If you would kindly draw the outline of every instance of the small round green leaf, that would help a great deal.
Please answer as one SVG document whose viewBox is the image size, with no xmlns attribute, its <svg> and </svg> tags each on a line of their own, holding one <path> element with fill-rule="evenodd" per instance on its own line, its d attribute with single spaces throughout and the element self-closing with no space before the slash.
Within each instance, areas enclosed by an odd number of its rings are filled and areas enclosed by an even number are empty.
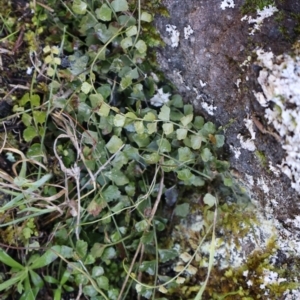
<svg viewBox="0 0 300 300">
<path fill-rule="evenodd" d="M 188 181 L 193 175 L 189 169 L 185 169 L 177 171 L 177 175 L 178 179 L 179 179 L 183 181 Z"/>
<path fill-rule="evenodd" d="M 117 136 L 113 135 L 110 140 L 106 145 L 106 149 L 107 148 L 109 152 L 113 154 L 117 152 L 123 144 L 123 141 L 119 138 Z"/>
<path fill-rule="evenodd" d="M 100 276 L 100 277 L 96 279 L 96 281 L 100 289 L 107 290 L 109 289 L 109 282 L 108 278 L 104 276 Z"/>
<path fill-rule="evenodd" d="M 101 104 L 104 100 L 103 96 L 100 94 L 90 94 L 89 97 L 91 104 L 92 108 L 95 108 L 100 107 Z"/>
<path fill-rule="evenodd" d="M 170 142 L 166 139 L 164 138 L 160 138 L 162 139 L 157 140 L 157 144 L 159 148 L 160 152 L 170 152 L 171 150 L 171 146 Z"/>
<path fill-rule="evenodd" d="M 163 263 L 168 261 L 171 260 L 176 259 L 174 258 L 178 257 L 178 252 L 176 250 L 170 249 L 172 250 L 166 249 L 167 250 L 163 249 L 159 249 L 158 252 L 159 252 L 160 260 Z"/>
<path fill-rule="evenodd" d="M 25 141 L 28 142 L 34 139 L 37 135 L 36 129 L 32 126 L 27 127 L 24 131 L 23 134 L 23 136 Z"/>
<path fill-rule="evenodd" d="M 203 127 L 204 123 L 204 118 L 201 116 L 196 116 L 193 123 L 194 127 L 198 130 L 199 130 Z"/>
<path fill-rule="evenodd" d="M 82 15 L 86 13 L 87 5 L 86 3 L 80 0 L 74 0 L 72 7 L 72 9 L 75 14 L 79 14 Z"/>
<path fill-rule="evenodd" d="M 201 157 L 204 162 L 206 162 L 210 161 L 213 157 L 212 153 L 211 152 L 208 148 L 204 148 L 201 152 Z"/>
<path fill-rule="evenodd" d="M 85 285 L 83 289 L 83 292 L 85 296 L 91 298 L 91 297 L 95 297 L 98 293 L 96 289 L 91 285 Z"/>
<path fill-rule="evenodd" d="M 128 9 L 128 4 L 126 0 L 115 0 L 111 2 L 111 5 L 115 12 L 120 12 L 129 10 Z"/>
<path fill-rule="evenodd" d="M 145 231 L 148 227 L 148 222 L 146 220 L 142 220 L 142 221 L 136 223 L 135 226 L 136 230 L 139 232 Z"/>
<path fill-rule="evenodd" d="M 156 261 L 154 260 L 150 261 L 143 261 L 141 265 L 139 266 L 139 270 L 142 271 L 143 271 L 147 273 L 152 276 L 153 275 L 155 274 L 156 265 Z"/>
<path fill-rule="evenodd" d="M 179 140 L 184 140 L 186 138 L 187 134 L 187 129 L 181 128 L 176 130 L 177 138 Z"/>
<path fill-rule="evenodd" d="M 148 134 L 151 134 L 157 132 L 157 124 L 158 123 L 155 122 L 147 124 Z"/>
<path fill-rule="evenodd" d="M 179 108 L 182 108 L 183 106 L 183 101 L 181 96 L 177 94 L 176 94 L 174 95 L 173 95 L 171 99 L 172 101 L 172 106 Z"/>
<path fill-rule="evenodd" d="M 103 117 L 107 117 L 109 114 L 110 110 L 110 106 L 108 105 L 104 102 L 103 101 L 98 112 L 99 115 Z"/>
<path fill-rule="evenodd" d="M 193 114 L 189 114 L 189 115 L 182 117 L 180 120 L 184 127 L 185 126 L 186 126 L 192 122 L 193 118 Z"/>
<path fill-rule="evenodd" d="M 104 172 L 104 175 L 109 178 L 112 182 L 114 182 L 116 185 L 121 186 L 125 185 L 129 183 L 129 180 L 125 174 L 121 171 L 115 168 L 114 168 L 110 171 Z"/>
<path fill-rule="evenodd" d="M 31 145 L 27 151 L 27 155 L 29 158 L 33 158 L 37 159 L 37 158 L 45 156 L 44 155 L 44 154 L 42 150 L 41 144 L 37 143 L 35 143 Z"/>
<path fill-rule="evenodd" d="M 129 26 L 131 27 L 127 28 L 126 32 L 125 32 L 127 37 L 130 37 L 136 35 L 138 31 L 137 30 L 137 26 Z"/>
<path fill-rule="evenodd" d="M 223 180 L 224 185 L 230 187 L 233 185 L 233 181 L 232 178 L 228 177 L 224 177 Z"/>
<path fill-rule="evenodd" d="M 182 203 L 184 204 L 177 205 L 174 212 L 176 216 L 185 218 L 189 213 L 189 209 L 190 207 L 188 203 Z"/>
<path fill-rule="evenodd" d="M 112 11 L 108 6 L 108 5 L 104 3 L 101 7 L 100 9 L 96 9 L 96 11 L 95 11 L 97 19 L 104 21 L 110 21 L 111 19 Z"/>
<path fill-rule="evenodd" d="M 150 13 L 143 11 L 145 12 L 142 12 L 141 16 L 141 20 L 147 22 L 152 22 L 153 18 L 153 17 Z"/>
<path fill-rule="evenodd" d="M 193 149 L 195 150 L 200 149 L 202 141 L 202 138 L 198 135 L 191 135 L 190 138 L 192 150 Z"/>
<path fill-rule="evenodd" d="M 193 160 L 194 160 L 195 156 L 191 150 L 187 147 L 182 147 L 178 149 L 178 157 L 179 161 L 183 162 L 187 162 Z"/>
<path fill-rule="evenodd" d="M 132 83 L 132 78 L 130 76 L 126 76 L 121 79 L 120 86 L 121 90 L 124 90 L 129 87 Z"/>
<path fill-rule="evenodd" d="M 81 91 L 86 94 L 88 94 L 90 91 L 92 87 L 92 85 L 87 82 L 83 82 L 83 83 L 81 87 Z"/>
<path fill-rule="evenodd" d="M 134 126 L 137 133 L 139 134 L 143 134 L 144 132 L 144 126 L 142 121 L 136 121 L 135 123 L 134 121 Z"/>
<path fill-rule="evenodd" d="M 160 110 L 160 112 L 158 116 L 159 119 L 165 121 L 169 121 L 170 119 L 170 108 L 168 106 L 164 105 L 163 105 Z"/>
<path fill-rule="evenodd" d="M 146 44 L 143 40 L 139 40 L 135 45 L 135 47 L 139 52 L 140 53 L 146 53 L 147 49 L 147 45 Z"/>
<path fill-rule="evenodd" d="M 133 45 L 132 40 L 132 38 L 131 37 L 127 37 L 123 39 L 120 44 L 123 49 L 125 50 Z"/>
<path fill-rule="evenodd" d="M 29 114 L 25 113 L 23 113 L 22 118 L 22 122 L 23 122 L 26 127 L 27 125 L 27 127 L 31 125 L 32 119 L 32 118 Z"/>
<path fill-rule="evenodd" d="M 147 147 L 150 142 L 149 135 L 145 133 L 141 134 L 134 134 L 133 133 L 132 138 L 137 145 L 141 148 L 142 147 Z"/>
<path fill-rule="evenodd" d="M 105 249 L 102 255 L 101 259 L 104 260 L 110 260 L 116 257 L 116 251 L 113 247 L 109 247 Z"/>
<path fill-rule="evenodd" d="M 126 118 L 134 120 L 138 118 L 137 117 L 134 113 L 130 112 L 129 112 L 125 114 Z"/>
<path fill-rule="evenodd" d="M 126 117 L 122 115 L 118 114 L 116 116 L 115 114 L 114 121 L 114 126 L 119 127 L 123 127 L 125 125 Z"/>
<path fill-rule="evenodd" d="M 81 240 L 77 240 L 76 243 L 76 252 L 78 256 L 82 259 L 86 256 L 87 252 L 87 249 L 88 245 L 86 241 Z"/>
<path fill-rule="evenodd" d="M 172 133 L 173 133 L 174 130 L 173 125 L 172 123 L 166 123 L 162 125 L 163 129 L 163 130 L 166 135 L 168 135 Z"/>
<path fill-rule="evenodd" d="M 47 114 L 46 113 L 45 111 L 33 111 L 33 115 L 34 119 L 37 124 L 41 124 L 41 125 L 45 123 Z"/>
<path fill-rule="evenodd" d="M 143 157 L 146 163 L 149 164 L 156 164 L 160 159 L 160 155 L 157 153 L 156 152 L 149 154 L 145 154 Z"/>
<path fill-rule="evenodd" d="M 92 276 L 95 278 L 100 276 L 104 274 L 104 270 L 103 267 L 99 266 L 94 266 L 92 270 Z"/>
<path fill-rule="evenodd" d="M 205 204 L 206 204 L 210 207 L 214 206 L 216 203 L 216 198 L 212 195 L 209 193 L 208 193 L 204 196 L 203 200 Z"/>
<path fill-rule="evenodd" d="M 149 112 L 144 116 L 143 120 L 146 121 L 152 121 L 156 120 L 156 116 L 151 112 Z"/>
<path fill-rule="evenodd" d="M 162 163 L 162 168 L 164 171 L 165 172 L 169 172 L 173 171 L 177 169 L 177 165 L 175 161 L 171 159 L 169 160 L 165 160 L 163 164 Z"/>
<path fill-rule="evenodd" d="M 216 143 L 216 147 L 219 148 L 223 146 L 224 144 L 225 139 L 224 135 L 217 135 L 219 134 L 215 135 Z"/>
</svg>

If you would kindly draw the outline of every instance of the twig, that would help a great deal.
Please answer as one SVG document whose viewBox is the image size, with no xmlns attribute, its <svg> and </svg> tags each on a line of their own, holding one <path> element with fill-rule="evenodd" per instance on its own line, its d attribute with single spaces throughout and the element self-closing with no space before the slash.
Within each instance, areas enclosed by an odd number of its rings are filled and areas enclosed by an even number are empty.
<svg viewBox="0 0 300 300">
<path fill-rule="evenodd" d="M 9 84 L 9 86 L 14 88 L 17 89 L 30 90 L 30 88 L 26 86 L 22 85 L 17 85 Z M 7 96 L 6 94 L 5 98 Z"/>
<path fill-rule="evenodd" d="M 144 248 L 144 244 L 142 244 L 141 253 L 139 261 L 139 265 L 141 265 L 143 260 Z M 142 271 L 139 271 L 138 276 L 138 281 L 141 282 L 142 278 Z M 141 298 L 141 296 L 139 293 L 138 295 L 138 300 L 142 299 Z"/>
<path fill-rule="evenodd" d="M 265 128 L 261 122 L 253 115 L 252 118 L 252 120 L 255 125 L 261 133 L 266 134 L 268 134 L 272 136 L 279 142 L 281 142 L 281 138 L 277 133 L 270 131 L 266 129 Z"/>
<path fill-rule="evenodd" d="M 78 293 L 76 300 L 80 300 L 80 298 L 82 294 L 82 284 L 79 284 L 79 288 Z"/>
<path fill-rule="evenodd" d="M 41 6 L 47 10 L 52 13 L 54 12 L 54 10 L 48 6 L 40 2 L 36 1 L 36 5 L 37 3 L 40 7 Z"/>
<path fill-rule="evenodd" d="M 15 86 L 11 89 L 13 90 L 11 90 L 1 99 L 4 100 L 10 95 L 17 89 L 18 89 L 18 85 Z"/>
<path fill-rule="evenodd" d="M 4 147 L 5 147 L 7 139 L 7 132 L 5 124 L 5 122 L 3 122 L 3 128 L 5 133 L 4 138 L 4 140 L 0 150 L 0 153 L 2 153 Z"/>
<path fill-rule="evenodd" d="M 139 253 L 140 250 L 142 246 L 142 242 L 140 242 L 137 249 L 135 254 L 133 258 L 130 266 L 127 273 L 126 277 L 124 281 L 119 295 L 117 299 L 117 300 L 121 300 L 122 295 L 124 291 L 129 278 L 135 262 Z"/>
<path fill-rule="evenodd" d="M 160 183 L 159 190 L 156 200 L 153 206 L 149 220 L 149 222 L 150 224 L 153 219 L 156 213 L 158 206 L 160 202 L 163 190 L 164 184 L 163 185 L 164 181 L 164 173 L 162 169 L 161 170 L 161 179 Z M 162 164 L 162 161 L 161 162 Z"/>
<path fill-rule="evenodd" d="M 15 43 L 14 48 L 13 46 L 12 52 L 15 53 L 22 44 L 23 42 L 24 31 L 24 27 L 21 27 L 21 29 L 19 33 L 19 35 L 16 42 Z"/>
</svg>

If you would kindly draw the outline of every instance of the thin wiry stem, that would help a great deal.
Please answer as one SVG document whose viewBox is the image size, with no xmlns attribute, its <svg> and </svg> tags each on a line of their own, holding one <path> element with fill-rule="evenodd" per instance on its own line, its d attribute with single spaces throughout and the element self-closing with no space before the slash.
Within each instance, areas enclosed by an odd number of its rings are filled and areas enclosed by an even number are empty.
<svg viewBox="0 0 300 300">
<path fill-rule="evenodd" d="M 163 190 L 164 184 L 164 173 L 162 169 L 161 168 L 162 175 L 161 173 L 161 177 L 158 194 L 155 202 L 151 211 L 151 213 L 149 219 L 148 218 L 149 224 L 147 230 L 146 228 L 147 231 L 156 213 L 158 206 L 160 202 Z M 138 255 L 143 245 L 141 240 L 140 242 L 137 249 L 135 254 L 131 262 L 129 269 L 127 270 L 127 274 L 122 286 L 119 296 L 117 300 L 121 300 L 122 295 L 124 291 L 130 276 L 134 265 Z"/>
</svg>

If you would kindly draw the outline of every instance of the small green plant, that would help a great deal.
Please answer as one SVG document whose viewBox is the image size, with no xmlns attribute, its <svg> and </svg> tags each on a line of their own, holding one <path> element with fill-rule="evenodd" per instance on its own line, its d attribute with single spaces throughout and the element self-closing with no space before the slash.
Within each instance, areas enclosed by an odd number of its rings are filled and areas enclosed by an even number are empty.
<svg viewBox="0 0 300 300">
<path fill-rule="evenodd" d="M 6 291 L 16 285 L 17 292 L 21 295 L 20 300 L 35 299 L 38 293 L 44 285 L 43 280 L 39 274 L 35 270 L 43 268 L 47 266 L 53 262 L 58 256 L 50 249 L 48 250 L 41 256 L 37 254 L 30 255 L 25 265 L 21 264 L 8 255 L 4 250 L 0 249 L 0 261 L 11 268 L 10 270 L 11 278 L 7 279 L 7 280 L 0 284 L 0 291 Z"/>
<path fill-rule="evenodd" d="M 141 2 L 121 0 L 108 1 L 96 0 L 84 0 L 67 1 L 49 0 L 46 5 L 38 2 L 30 4 L 35 12 L 24 36 L 33 67 L 33 75 L 28 84 L 30 90 L 13 98 L 13 113 L 24 126 L 19 135 L 22 139 L 11 146 L 5 136 L 2 149 L 12 152 L 16 161 L 9 175 L 1 171 L 0 191 L 12 196 L 1 206 L 0 214 L 3 221 L 0 226 L 7 237 L 20 233 L 22 238 L 2 238 L 1 243 L 13 244 L 19 251 L 0 252 L 2 267 L 10 267 L 0 286 L 4 298 L 17 290 L 22 299 L 40 299 L 46 293 L 51 299 L 60 300 L 69 292 L 92 299 L 129 299 L 130 295 L 155 299 L 169 296 L 176 290 L 183 291 L 185 278 L 195 275 L 194 259 L 205 241 L 211 241 L 211 250 L 205 274 L 198 278 L 203 285 L 188 288 L 199 299 L 204 295 L 213 264 L 217 215 L 220 211 L 218 201 L 229 194 L 235 201 L 244 197 L 229 173 L 229 163 L 218 158 L 224 143 L 224 134 L 214 124 L 195 114 L 192 105 L 185 103 L 155 68 L 155 56 L 151 48 L 163 44 L 152 24 L 155 12 L 165 12 L 158 1 Z M 184 248 L 180 253 L 170 235 L 171 230 L 194 210 L 202 210 L 205 226 L 194 239 L 193 253 L 189 254 Z M 175 275 L 171 267 L 179 258 L 183 251 L 188 258 Z M 196 193 L 200 199 L 196 208 L 188 201 L 191 193 Z M 10 35 L 9 19 L 4 27 Z"/>
</svg>

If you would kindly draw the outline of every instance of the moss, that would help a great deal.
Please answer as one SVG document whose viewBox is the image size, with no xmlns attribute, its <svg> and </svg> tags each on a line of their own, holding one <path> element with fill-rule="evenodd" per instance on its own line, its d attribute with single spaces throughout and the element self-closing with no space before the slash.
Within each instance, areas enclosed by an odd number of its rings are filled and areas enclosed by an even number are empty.
<svg viewBox="0 0 300 300">
<path fill-rule="evenodd" d="M 264 152 L 256 150 L 255 153 L 255 155 L 258 159 L 261 166 L 266 167 L 267 167 L 267 159 L 265 154 L 264 153 Z"/>
<path fill-rule="evenodd" d="M 281 34 L 283 38 L 293 44 L 298 39 L 300 32 L 300 13 L 295 13 L 288 11 L 280 9 L 280 5 L 284 4 L 286 0 L 279 0 L 275 1 L 271 0 L 246 0 L 242 6 L 241 11 L 243 15 L 250 14 L 255 14 L 259 8 L 261 11 L 265 7 L 269 5 L 276 5 L 279 10 L 274 16 L 276 22 L 278 26 L 278 30 Z M 291 20 L 294 24 L 291 29 Z"/>
<path fill-rule="evenodd" d="M 294 30 L 294 32 L 298 37 L 300 34 L 300 13 L 292 13 L 291 15 L 295 22 L 296 23 L 293 30 Z"/>
<path fill-rule="evenodd" d="M 299 257 L 293 264 L 294 257 L 289 264 L 289 258 L 286 262 L 280 262 L 278 267 L 270 262 L 276 253 L 278 248 L 275 235 L 266 242 L 264 249 L 255 250 L 247 256 L 247 259 L 240 267 L 234 268 L 230 266 L 226 268 L 222 269 L 215 265 L 212 270 L 209 281 L 203 294 L 202 299 L 250 300 L 259 299 L 263 300 L 272 299 L 279 299 L 288 289 L 292 290 L 300 286 L 295 282 L 295 278 L 299 277 Z M 225 243 L 234 243 L 235 247 L 241 249 L 240 239 L 244 237 L 252 231 L 254 226 L 260 226 L 260 222 L 256 219 L 252 209 L 246 209 L 240 205 L 236 204 L 229 205 L 225 203 L 219 206 L 218 212 L 217 237 L 217 248 Z M 172 295 L 172 299 L 193 299 L 200 289 L 199 282 L 204 282 L 207 274 L 207 268 L 208 258 L 200 247 L 200 252 L 190 264 L 198 271 L 192 276 L 186 276 L 181 273 L 181 277 L 185 277 L 185 282 L 182 284 L 173 283 L 167 287 L 167 294 L 160 294 L 164 297 Z M 180 248 L 182 252 L 192 254 L 197 248 L 204 235 L 204 231 L 205 225 L 201 231 L 195 232 L 185 225 L 179 225 L 173 233 L 172 239 L 174 244 L 180 242 Z M 269 271 L 272 274 L 278 273 L 278 278 L 282 278 L 287 280 L 280 283 L 267 284 L 264 279 Z M 203 224 L 210 224 L 211 220 L 208 210 L 203 217 Z M 210 242 L 211 235 L 206 241 Z M 190 219 L 190 223 L 193 224 L 193 219 Z M 226 261 L 226 256 L 221 259 Z M 165 275 L 175 276 L 170 273 Z M 281 267 L 286 264 L 286 268 Z M 245 250 L 239 250 L 240 253 Z"/>
<path fill-rule="evenodd" d="M 289 42 L 293 43 L 298 39 L 300 32 L 300 13 L 291 13 L 284 11 L 279 11 L 275 19 L 278 24 L 278 28 L 284 39 L 288 40 Z M 288 24 L 294 23 L 292 29 L 291 27 L 290 29 L 291 25 L 287 26 L 286 24 L 286 20 L 289 20 Z"/>
<path fill-rule="evenodd" d="M 270 271 L 278 274 L 278 277 L 282 278 L 283 273 L 281 268 L 279 269 L 270 264 L 270 259 L 276 250 L 277 246 L 275 236 L 268 241 L 265 251 L 258 250 L 249 255 L 246 263 L 237 269 L 229 268 L 219 273 L 216 269 L 213 275 L 215 277 L 215 281 L 220 283 L 211 285 L 211 295 L 213 299 L 239 300 L 252 299 L 279 299 L 287 289 L 296 289 L 297 284 L 288 280 L 279 284 L 268 284 L 264 283 L 264 279 L 266 272 Z"/>
<path fill-rule="evenodd" d="M 274 5 L 274 1 L 272 0 L 246 0 L 244 4 L 243 4 L 241 8 L 241 12 L 245 15 L 245 14 L 254 13 L 259 9 L 261 10 L 265 7 L 269 5 Z"/>
</svg>

